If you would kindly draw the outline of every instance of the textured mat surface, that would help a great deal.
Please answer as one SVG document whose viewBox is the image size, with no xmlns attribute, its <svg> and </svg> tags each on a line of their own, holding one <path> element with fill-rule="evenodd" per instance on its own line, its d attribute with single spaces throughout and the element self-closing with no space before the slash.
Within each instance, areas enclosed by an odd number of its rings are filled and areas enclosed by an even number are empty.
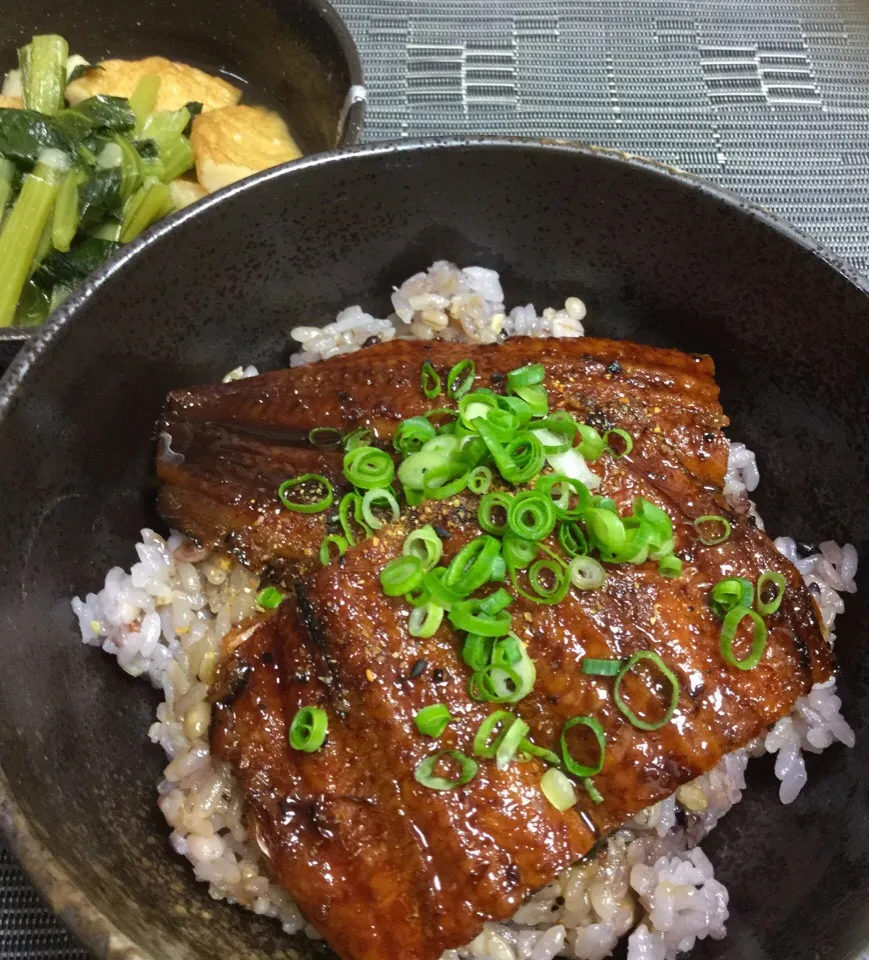
<svg viewBox="0 0 869 960">
<path fill-rule="evenodd" d="M 366 139 L 477 132 L 567 137 L 639 153 L 697 172 L 784 215 L 862 270 L 869 271 L 869 18 L 865 4 L 827 0 L 529 0 L 335 0 L 357 39 L 365 64 L 370 98 Z M 52 917 L 4 849 L 0 845 L 0 959 L 9 960 L 85 960 L 86 956 Z"/>
</svg>

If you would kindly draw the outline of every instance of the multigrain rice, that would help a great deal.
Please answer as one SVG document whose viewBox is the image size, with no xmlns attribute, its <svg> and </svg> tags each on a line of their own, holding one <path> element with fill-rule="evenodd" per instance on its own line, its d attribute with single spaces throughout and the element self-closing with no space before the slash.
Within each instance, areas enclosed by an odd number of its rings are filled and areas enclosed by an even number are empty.
<svg viewBox="0 0 869 960">
<path fill-rule="evenodd" d="M 232 558 L 202 550 L 175 532 L 167 539 L 146 528 L 135 549 L 139 559 L 128 572 L 113 567 L 99 593 L 71 601 L 84 642 L 110 652 L 129 675 L 148 677 L 164 696 L 148 735 L 166 751 L 169 762 L 157 787 L 159 806 L 171 830 L 169 841 L 175 852 L 191 861 L 196 878 L 207 883 L 211 895 L 280 921 L 285 932 L 319 936 L 304 920 L 289 894 L 271 879 L 267 858 L 245 827 L 242 793 L 230 765 L 211 755 L 208 734 L 210 707 L 206 698 L 223 636 L 254 613 L 259 579 Z M 774 753 L 782 803 L 794 801 L 807 780 L 803 752 L 819 752 L 836 741 L 853 747 L 854 735 L 841 713 L 834 679 L 798 699 L 793 711 L 754 743 L 723 758 L 715 768 L 634 817 L 588 857 L 528 899 L 508 924 L 490 923 L 468 947 L 447 951 L 441 960 L 552 960 L 557 956 L 603 960 L 628 933 L 628 960 L 671 960 L 701 939 L 724 937 L 729 897 L 699 843 L 742 795 L 749 758 Z M 291 336 L 301 347 L 290 359 L 296 365 L 359 349 L 363 344 L 398 336 L 498 342 L 511 335 L 582 337 L 585 306 L 577 297 L 539 314 L 531 304 L 506 311 L 498 273 L 481 267 L 459 268 L 442 260 L 393 290 L 393 315 L 379 320 L 356 306 L 346 309 L 326 328 L 295 327 Z M 832 641 L 835 618 L 843 609 L 842 594 L 855 592 L 856 548 L 827 542 L 805 555 L 791 538 L 778 538 L 774 545 L 797 567 L 818 602 L 823 624 Z M 724 492 L 736 510 L 758 517 L 749 496 L 760 480 L 755 455 L 742 444 L 732 443 Z M 256 368 L 239 366 L 225 380 L 257 375 Z"/>
</svg>

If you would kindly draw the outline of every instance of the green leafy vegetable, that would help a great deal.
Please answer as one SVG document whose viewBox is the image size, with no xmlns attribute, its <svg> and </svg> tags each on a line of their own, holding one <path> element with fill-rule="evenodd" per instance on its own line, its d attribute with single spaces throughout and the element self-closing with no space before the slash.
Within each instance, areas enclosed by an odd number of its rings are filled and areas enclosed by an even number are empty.
<svg viewBox="0 0 869 960">
<path fill-rule="evenodd" d="M 80 282 L 100 266 L 119 249 L 122 244 L 92 237 L 88 237 L 78 242 L 67 253 L 56 251 L 49 255 L 41 264 L 34 275 L 34 281 L 43 289 L 51 289 L 57 284 L 72 286 Z"/>
<path fill-rule="evenodd" d="M 34 165 L 45 150 L 56 149 L 71 155 L 75 146 L 74 141 L 51 119 L 35 111 L 4 108 L 0 108 L 0 156 L 19 164 Z"/>
</svg>

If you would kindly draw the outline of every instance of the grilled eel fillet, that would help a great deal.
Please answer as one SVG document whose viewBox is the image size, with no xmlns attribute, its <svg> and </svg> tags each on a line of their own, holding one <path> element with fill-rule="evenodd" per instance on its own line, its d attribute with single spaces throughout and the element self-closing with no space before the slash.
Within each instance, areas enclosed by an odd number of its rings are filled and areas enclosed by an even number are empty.
<svg viewBox="0 0 869 960">
<path fill-rule="evenodd" d="M 816 622 L 813 603 L 795 570 L 746 518 L 732 514 L 720 494 L 727 452 L 710 360 L 624 344 L 585 340 L 564 343 L 521 341 L 494 348 L 403 343 L 377 347 L 347 358 L 232 385 L 172 394 L 164 429 L 185 421 L 195 438 L 172 473 L 160 462 L 164 507 L 174 523 L 210 546 L 230 546 L 263 569 L 295 578 L 293 592 L 273 616 L 230 636 L 214 687 L 213 749 L 234 765 L 247 800 L 248 817 L 279 878 L 342 960 L 436 960 L 443 950 L 470 942 L 486 920 L 506 920 L 528 894 L 550 881 L 627 818 L 715 765 L 725 753 L 743 746 L 791 709 L 796 698 L 832 674 L 832 654 Z M 534 742 L 556 751 L 562 724 L 575 715 L 595 715 L 606 731 L 606 766 L 594 780 L 604 799 L 596 806 L 583 792 L 576 807 L 560 814 L 543 798 L 538 783 L 545 768 L 535 759 L 499 770 L 493 761 L 480 760 L 477 776 L 464 787 L 441 792 L 417 784 L 412 773 L 422 757 L 452 747 L 470 755 L 474 733 L 493 707 L 470 699 L 458 635 L 446 620 L 429 640 L 410 637 L 404 599 L 384 597 L 378 575 L 412 528 L 434 522 L 446 531 L 445 560 L 478 533 L 475 497 L 426 503 L 348 552 L 343 561 L 303 576 L 324 529 L 310 518 L 276 512 L 274 480 L 300 470 L 300 460 L 272 461 L 269 456 L 299 457 L 338 479 L 336 457 L 285 441 L 317 424 L 348 428 L 369 423 L 385 439 L 398 419 L 427 410 L 418 389 L 419 364 L 427 357 L 444 369 L 466 354 L 475 358 L 482 382 L 526 362 L 544 361 L 552 402 L 601 427 L 622 426 L 636 438 L 630 456 L 595 462 L 605 492 L 623 507 L 642 494 L 671 516 L 684 573 L 676 580 L 659 577 L 655 563 L 612 567 L 601 590 L 571 593 L 556 607 L 517 598 L 511 608 L 515 628 L 537 667 L 533 693 L 511 708 L 527 722 Z M 747 672 L 727 666 L 719 651 L 720 624 L 709 611 L 708 590 L 723 576 L 757 577 L 767 568 L 782 572 L 789 583 L 782 605 L 768 620 L 768 645 L 759 667 Z M 635 729 L 614 706 L 611 679 L 581 674 L 582 657 L 623 658 L 646 648 L 657 651 L 679 679 L 680 698 L 671 722 L 655 732 Z M 290 750 L 287 728 L 299 707 L 321 705 L 329 716 L 329 739 L 312 755 Z M 208 430 L 218 430 L 225 467 L 242 442 L 251 460 L 227 481 L 234 494 L 222 495 L 220 469 L 208 463 Z M 412 719 L 420 708 L 440 701 L 455 718 L 437 742 L 418 735 Z M 729 516 L 734 529 L 725 544 L 704 547 L 692 526 L 694 517 L 715 513 Z M 649 683 L 625 683 L 635 712 L 655 716 L 663 691 Z M 195 477 L 221 507 L 186 513 L 178 494 Z M 264 527 L 254 542 L 243 523 Z"/>
<path fill-rule="evenodd" d="M 587 338 L 564 340 L 515 338 L 498 347 L 404 340 L 382 344 L 324 362 L 228 383 L 171 392 L 159 431 L 157 472 L 160 483 L 159 508 L 168 522 L 208 548 L 231 552 L 254 571 L 287 584 L 319 565 L 319 547 L 333 514 L 299 514 L 282 510 L 276 491 L 283 479 L 312 471 L 326 475 L 336 486 L 336 504 L 344 485 L 340 450 L 311 447 L 306 436 L 317 425 L 345 431 L 368 426 L 388 449 L 397 423 L 443 404 L 443 398 L 427 401 L 420 388 L 420 366 L 428 358 L 444 376 L 453 364 L 468 356 L 476 362 L 477 385 L 501 389 L 505 372 L 528 363 L 545 363 L 550 403 L 603 430 L 620 426 L 635 438 L 649 434 L 657 448 L 699 481 L 721 487 L 726 469 L 727 444 L 719 429 L 727 423 L 719 404 L 710 358 L 616 341 Z"/>
</svg>

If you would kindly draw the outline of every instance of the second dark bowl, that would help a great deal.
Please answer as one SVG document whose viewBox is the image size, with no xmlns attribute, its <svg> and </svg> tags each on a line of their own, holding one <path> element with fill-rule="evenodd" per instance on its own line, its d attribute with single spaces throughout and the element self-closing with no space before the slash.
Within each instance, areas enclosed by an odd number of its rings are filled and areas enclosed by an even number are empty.
<svg viewBox="0 0 869 960">
<path fill-rule="evenodd" d="M 68 40 L 71 53 L 78 53 L 93 62 L 112 57 L 137 59 L 157 54 L 214 72 L 244 87 L 244 102 L 261 103 L 278 111 L 289 123 L 301 151 L 308 155 L 358 143 L 365 115 L 364 79 L 360 57 L 352 37 L 337 11 L 324 0 L 140 0 L 124 3 L 107 0 L 29 0 L 9 5 L 3 16 L 3 35 L 0 39 L 0 78 L 17 65 L 17 49 L 37 33 L 59 33 Z M 42 328 L 0 328 L 0 372 L 19 348 Z"/>
</svg>

